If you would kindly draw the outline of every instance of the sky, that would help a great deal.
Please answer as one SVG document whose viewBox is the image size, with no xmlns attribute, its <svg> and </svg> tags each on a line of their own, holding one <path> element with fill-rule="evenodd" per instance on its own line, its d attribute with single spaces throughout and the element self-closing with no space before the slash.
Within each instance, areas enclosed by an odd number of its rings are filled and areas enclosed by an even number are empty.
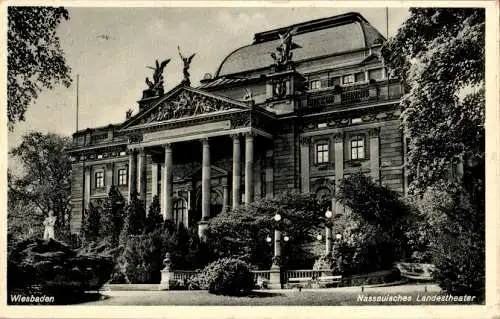
<svg viewBox="0 0 500 319">
<path fill-rule="evenodd" d="M 26 114 L 26 121 L 16 124 L 14 131 L 8 134 L 9 149 L 19 144 L 23 135 L 30 131 L 51 132 L 69 136 L 76 131 L 76 75 L 79 74 L 79 130 L 124 121 L 126 111 L 131 108 L 136 113 L 138 109 L 137 102 L 146 88 L 145 79 L 153 74 L 146 66 L 153 65 L 155 60 L 172 59 L 164 71 L 166 92 L 182 80 L 182 66 L 177 50 L 178 44 L 184 56 L 197 52 L 190 67 L 192 85 L 196 86 L 206 73 L 214 74 L 223 59 L 234 50 L 244 45 L 251 44 L 255 33 L 310 20 L 356 11 L 362 15 L 385 36 L 386 28 L 385 8 L 284 7 L 278 8 L 189 8 L 185 7 L 119 8 L 69 7 L 70 20 L 62 23 L 57 30 L 74 81 L 72 86 L 68 88 L 61 86 L 42 92 L 36 102 L 30 106 Z M 408 8 L 389 8 L 389 36 L 393 35 L 408 16 Z"/>
</svg>

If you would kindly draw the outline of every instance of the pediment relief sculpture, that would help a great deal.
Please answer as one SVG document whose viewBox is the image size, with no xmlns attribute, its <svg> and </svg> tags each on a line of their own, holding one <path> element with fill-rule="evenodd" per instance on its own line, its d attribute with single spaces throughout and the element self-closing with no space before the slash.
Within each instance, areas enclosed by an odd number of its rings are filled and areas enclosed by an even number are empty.
<svg viewBox="0 0 500 319">
<path fill-rule="evenodd" d="M 152 112 L 141 121 L 141 124 L 180 118 L 221 111 L 228 110 L 234 107 L 232 104 L 224 101 L 187 91 L 182 91 L 181 93 L 172 99 L 168 99 L 160 104 L 155 111 Z"/>
</svg>

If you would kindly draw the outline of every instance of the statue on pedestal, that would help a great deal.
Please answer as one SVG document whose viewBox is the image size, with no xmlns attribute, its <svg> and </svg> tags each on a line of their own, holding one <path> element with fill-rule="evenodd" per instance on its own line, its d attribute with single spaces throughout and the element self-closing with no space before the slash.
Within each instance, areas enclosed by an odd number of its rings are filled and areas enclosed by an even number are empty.
<svg viewBox="0 0 500 319">
<path fill-rule="evenodd" d="M 190 75 L 188 71 L 190 66 L 190 64 L 193 58 L 196 54 L 197 53 L 193 53 L 191 56 L 187 57 L 183 56 L 180 50 L 180 46 L 178 46 L 178 50 L 179 54 L 180 57 L 183 62 L 183 72 L 184 78 L 182 81 L 182 83 L 188 86 L 190 85 Z"/>
<path fill-rule="evenodd" d="M 146 67 L 151 69 L 154 71 L 153 76 L 153 81 L 150 81 L 149 78 L 146 78 L 146 83 L 148 86 L 148 90 L 151 94 L 150 95 L 154 96 L 162 94 L 164 89 L 163 84 L 164 84 L 163 77 L 163 71 L 165 67 L 170 61 L 170 59 L 169 59 L 162 61 L 160 64 L 158 60 L 156 60 L 156 64 L 154 67 L 148 66 Z"/>
<path fill-rule="evenodd" d="M 292 50 L 302 47 L 292 41 L 292 36 L 297 33 L 298 28 L 294 28 L 283 34 L 279 34 L 279 44 L 277 48 L 277 55 L 275 52 L 271 52 L 270 54 L 274 61 L 275 66 L 277 71 L 283 71 L 287 69 L 293 67 L 292 62 L 293 53 Z"/>
<path fill-rule="evenodd" d="M 55 239 L 54 231 L 54 227 L 56 222 L 56 217 L 52 209 L 50 209 L 48 215 L 43 222 L 43 224 L 45 227 L 43 238 L 45 240 Z"/>
</svg>

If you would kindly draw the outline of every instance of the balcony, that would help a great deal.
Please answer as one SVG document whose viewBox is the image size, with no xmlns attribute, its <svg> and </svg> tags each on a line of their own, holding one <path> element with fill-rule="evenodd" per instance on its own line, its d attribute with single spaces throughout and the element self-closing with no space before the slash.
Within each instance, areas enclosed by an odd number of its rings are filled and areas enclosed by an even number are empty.
<svg viewBox="0 0 500 319">
<path fill-rule="evenodd" d="M 315 91 L 310 91 L 305 94 L 300 101 L 299 107 L 300 113 L 308 113 L 322 111 L 331 108 L 343 108 L 347 106 L 352 106 L 362 104 L 367 104 L 400 99 L 402 95 L 402 83 L 397 79 L 391 79 L 388 81 L 383 81 L 345 87 L 333 87 Z"/>
</svg>

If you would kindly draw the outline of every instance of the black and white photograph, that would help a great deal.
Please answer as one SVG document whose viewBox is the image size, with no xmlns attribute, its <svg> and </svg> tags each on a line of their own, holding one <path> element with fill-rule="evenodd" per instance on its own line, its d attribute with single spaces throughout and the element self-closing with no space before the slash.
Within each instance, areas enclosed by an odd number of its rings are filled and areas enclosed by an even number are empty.
<svg viewBox="0 0 500 319">
<path fill-rule="evenodd" d="M 372 316 L 414 318 L 423 309 L 446 305 L 459 316 L 480 309 L 478 316 L 494 315 L 498 299 L 496 257 L 487 258 L 487 244 L 498 255 L 498 218 L 498 125 L 498 103 L 495 99 L 498 67 L 498 10 L 493 1 L 431 7 L 432 2 L 408 5 L 404 2 L 337 6 L 329 1 L 313 5 L 266 2 L 249 4 L 223 0 L 216 5 L 186 2 L 112 3 L 59 1 L 45 4 L 4 2 L 6 99 L 4 122 L 5 138 L 2 192 L 5 197 L 2 308 L 20 314 L 21 309 L 38 309 L 38 318 L 53 305 L 57 310 L 80 306 L 74 316 L 93 316 L 90 310 L 105 313 L 106 306 L 197 306 L 201 318 L 205 306 L 246 306 L 243 316 L 251 316 L 253 309 L 309 309 L 329 314 L 344 310 L 343 319 L 366 309 L 386 309 Z M 136 307 L 113 307 L 137 318 Z M 398 315 L 383 306 L 409 306 Z M 487 24 L 488 13 L 497 21 Z"/>
</svg>

